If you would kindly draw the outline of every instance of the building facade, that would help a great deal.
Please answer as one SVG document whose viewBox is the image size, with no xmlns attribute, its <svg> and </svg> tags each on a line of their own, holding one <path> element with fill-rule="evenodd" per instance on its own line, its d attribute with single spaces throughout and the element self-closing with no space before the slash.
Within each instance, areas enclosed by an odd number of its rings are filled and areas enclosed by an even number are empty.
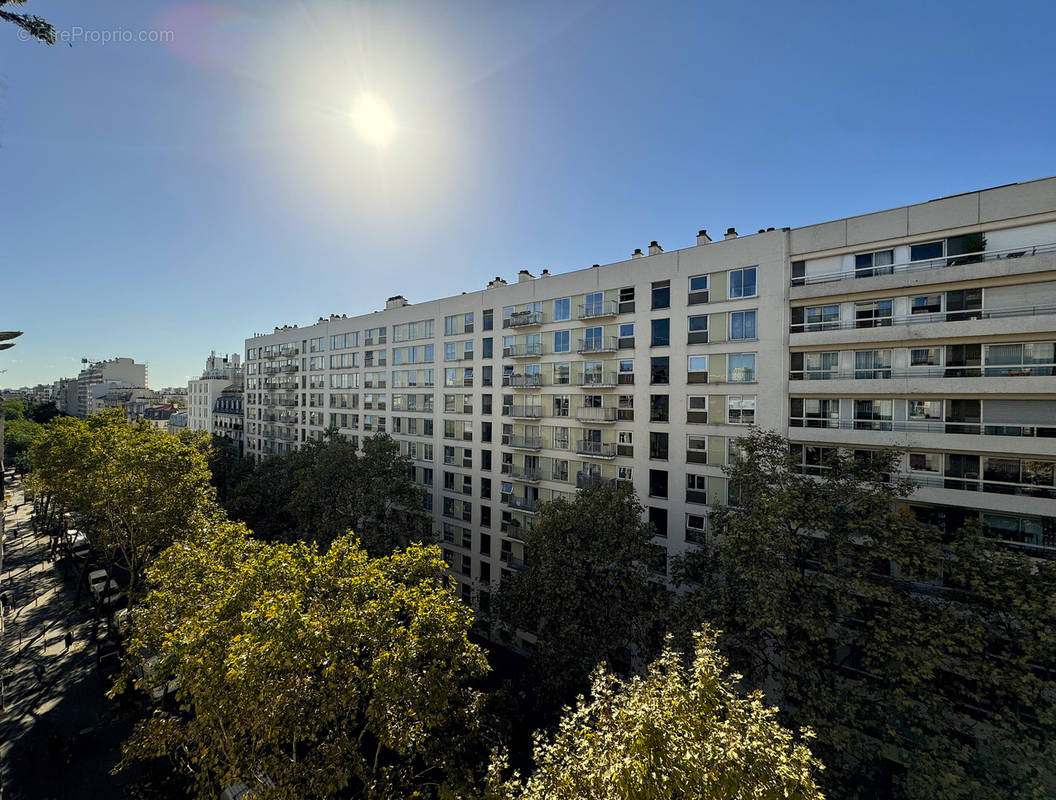
<svg viewBox="0 0 1056 800">
<path fill-rule="evenodd" d="M 212 414 L 211 431 L 212 435 L 227 439 L 237 448 L 239 452 L 243 452 L 244 406 L 244 394 L 241 386 L 230 386 L 221 392 L 220 396 L 215 401 Z"/>
<path fill-rule="evenodd" d="M 333 425 L 351 438 L 389 432 L 414 464 L 415 480 L 427 490 L 438 537 L 466 600 L 525 563 L 524 533 L 534 522 L 540 504 L 596 480 L 632 483 L 656 528 L 657 565 L 708 537 L 708 510 L 728 500 L 724 467 L 733 441 L 754 425 L 788 436 L 805 473 L 822 471 L 827 448 L 905 449 L 899 469 L 920 487 L 909 501 L 935 523 L 951 526 L 978 517 L 991 537 L 1041 553 L 1056 551 L 1056 177 L 991 189 L 795 229 L 770 229 L 713 242 L 702 230 L 694 247 L 664 253 L 658 243 L 622 262 L 557 275 L 521 273 L 516 284 L 496 279 L 480 290 L 422 304 L 391 297 L 384 310 L 358 317 L 333 316 L 308 327 L 286 326 L 246 340 L 245 452 L 256 457 L 287 452 Z"/>
<path fill-rule="evenodd" d="M 135 363 L 132 358 L 115 358 L 90 364 L 79 373 L 77 380 L 77 406 L 75 411 L 70 412 L 83 419 L 97 409 L 94 402 L 99 395 L 94 388 L 107 384 L 117 387 L 144 389 L 147 385 L 147 365 Z"/>
<path fill-rule="evenodd" d="M 188 382 L 187 397 L 188 427 L 192 430 L 212 431 L 213 410 L 217 400 L 224 391 L 230 387 L 240 389 L 243 382 L 243 373 L 240 354 L 218 356 L 214 350 L 206 360 L 205 368 L 200 378 Z"/>
</svg>

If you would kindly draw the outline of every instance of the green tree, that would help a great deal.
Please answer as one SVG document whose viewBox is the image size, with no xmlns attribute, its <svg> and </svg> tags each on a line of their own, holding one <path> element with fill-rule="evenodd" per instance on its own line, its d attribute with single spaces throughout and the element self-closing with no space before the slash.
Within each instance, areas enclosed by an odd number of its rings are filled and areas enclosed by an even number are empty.
<svg viewBox="0 0 1056 800">
<path fill-rule="evenodd" d="M 296 480 L 290 458 L 277 455 L 269 455 L 254 465 L 225 491 L 223 506 L 232 518 L 246 523 L 256 537 L 268 542 L 291 541 L 296 539 L 297 522 L 290 510 L 290 500 L 296 487 Z"/>
<path fill-rule="evenodd" d="M 25 418 L 25 402 L 21 396 L 5 398 L 3 401 L 3 406 L 4 420 L 9 421 L 16 420 Z"/>
<path fill-rule="evenodd" d="M 622 672 L 648 660 L 650 649 L 660 647 L 655 630 L 660 619 L 662 588 L 651 581 L 653 559 L 657 552 L 651 542 L 655 532 L 650 524 L 642 520 L 643 510 L 630 487 L 599 483 L 580 490 L 573 499 L 559 499 L 542 506 L 537 524 L 526 533 L 527 568 L 504 578 L 496 598 L 502 623 L 537 634 L 538 645 L 533 665 L 537 696 L 546 704 L 559 707 L 585 688 L 591 673 L 600 662 Z"/>
<path fill-rule="evenodd" d="M 26 473 L 31 469 L 31 462 L 29 456 L 29 451 L 32 444 L 41 433 L 41 426 L 29 419 L 15 418 L 4 423 L 4 438 L 3 443 L 5 454 L 5 463 L 16 468 L 19 472 Z"/>
<path fill-rule="evenodd" d="M 808 731 L 797 737 L 778 723 L 775 710 L 766 706 L 759 691 L 742 698 L 733 687 L 740 676 L 724 676 L 727 664 L 717 652 L 712 634 L 706 629 L 697 635 L 694 660 L 688 666 L 682 654 L 668 646 L 643 675 L 623 682 L 602 667 L 594 675 L 590 699 L 580 698 L 574 710 L 567 710 L 554 735 L 536 734 L 535 770 L 527 780 L 500 781 L 501 759 L 490 775 L 490 796 L 507 800 L 680 800 L 684 798 L 780 800 L 819 800 L 822 796 L 814 777 L 823 768 L 807 748 Z"/>
<path fill-rule="evenodd" d="M 367 552 L 375 556 L 387 555 L 409 542 L 421 539 L 425 518 L 421 511 L 425 493 L 413 484 L 410 474 L 411 462 L 400 454 L 398 443 L 385 433 L 364 439 L 362 453 L 346 438 L 333 432 L 323 441 L 310 443 L 295 455 L 303 467 L 294 466 L 296 482 L 289 507 L 304 537 L 318 542 L 324 549 L 338 536 L 351 529 L 356 530 Z"/>
<path fill-rule="evenodd" d="M 144 570 L 155 556 L 169 544 L 200 527 L 216 512 L 205 453 L 200 440 L 185 442 L 146 423 L 130 425 L 121 410 L 117 409 L 92 415 L 87 421 L 61 416 L 48 424 L 29 450 L 34 469 L 31 485 L 37 493 L 50 495 L 58 508 L 77 513 L 91 545 L 102 553 L 109 564 L 121 566 L 129 575 L 128 595 L 134 599 Z"/>
<path fill-rule="evenodd" d="M 913 487 L 894 478 L 896 453 L 857 454 L 837 450 L 813 475 L 803 474 L 785 438 L 757 431 L 737 441 L 740 456 L 727 468 L 734 505 L 712 511 L 713 545 L 700 553 L 695 573 L 703 573 L 708 590 L 687 595 L 679 615 L 688 620 L 712 619 L 725 630 L 723 641 L 736 668 L 746 674 L 751 686 L 765 687 L 790 722 L 814 728 L 831 793 L 847 798 L 878 792 L 895 796 L 943 798 L 999 798 L 1025 790 L 1052 791 L 1052 772 L 1042 755 L 1044 744 L 1055 732 L 1056 607 L 1041 598 L 1052 598 L 1056 577 L 1052 562 L 1038 562 L 1019 553 L 999 549 L 971 528 L 951 537 L 918 520 L 904 502 Z"/>
<path fill-rule="evenodd" d="M 243 782 L 260 798 L 321 798 L 335 795 L 374 798 L 434 796 L 439 786 L 470 785 L 462 750 L 475 726 L 477 697 L 466 684 L 488 670 L 482 652 L 467 639 L 472 613 L 449 592 L 438 548 L 417 545 L 383 559 L 370 559 L 352 534 L 339 537 L 325 554 L 308 543 L 269 544 L 250 538 L 244 527 L 224 522 L 165 551 L 150 572 L 152 586 L 130 645 L 125 682 L 140 667 L 137 687 L 159 693 L 174 684 L 179 713 L 157 712 L 138 728 L 126 747 L 124 763 L 171 754 L 193 775 L 199 798 L 215 798 L 222 787 Z"/>
<path fill-rule="evenodd" d="M 0 19 L 14 24 L 36 39 L 50 45 L 54 44 L 56 40 L 56 33 L 54 27 L 39 16 L 4 10 L 3 6 L 23 5 L 28 0 L 0 0 Z"/>
</svg>

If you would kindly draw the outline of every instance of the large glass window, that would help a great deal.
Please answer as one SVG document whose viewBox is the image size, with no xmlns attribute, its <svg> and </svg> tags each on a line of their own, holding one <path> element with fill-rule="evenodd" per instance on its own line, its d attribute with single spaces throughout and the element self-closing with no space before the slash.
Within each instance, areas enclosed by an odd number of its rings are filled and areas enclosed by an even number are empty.
<svg viewBox="0 0 1056 800">
<path fill-rule="evenodd" d="M 879 350 L 855 351 L 855 379 L 864 379 L 891 378 L 891 349 Z"/>
<path fill-rule="evenodd" d="M 655 282 L 652 285 L 652 309 L 665 309 L 670 307 L 670 280 Z"/>
<path fill-rule="evenodd" d="M 669 357 L 654 357 L 650 359 L 650 379 L 652 384 L 669 384 Z"/>
<path fill-rule="evenodd" d="M 732 424 L 750 425 L 755 423 L 756 396 L 740 395 L 731 395 L 727 397 L 728 415 L 727 423 Z"/>
<path fill-rule="evenodd" d="M 734 353 L 727 356 L 727 382 L 752 382 L 756 380 L 756 354 L 752 353 Z"/>
<path fill-rule="evenodd" d="M 553 321 L 562 321 L 571 319 L 571 303 L 570 298 L 560 298 L 554 300 Z"/>
<path fill-rule="evenodd" d="M 892 400 L 856 400 L 854 402 L 855 415 L 854 420 L 854 428 L 860 430 L 879 430 L 890 431 L 892 427 Z"/>
<path fill-rule="evenodd" d="M 670 346 L 670 319 L 655 319 L 651 321 L 651 346 Z"/>
<path fill-rule="evenodd" d="M 892 307 L 892 300 L 874 300 L 855 303 L 855 324 L 857 328 L 864 328 L 886 326 L 891 325 Z"/>
<path fill-rule="evenodd" d="M 708 328 L 708 315 L 695 315 L 688 318 L 689 331 L 688 340 L 688 344 L 707 343 L 709 339 Z"/>
<path fill-rule="evenodd" d="M 756 280 L 757 268 L 754 267 L 739 269 L 729 271 L 728 297 L 731 299 L 753 297 L 757 295 L 757 287 Z"/>
<path fill-rule="evenodd" d="M 750 310 L 748 311 L 731 312 L 730 317 L 730 340 L 757 339 L 756 326 L 757 310 Z"/>
<path fill-rule="evenodd" d="M 855 255 L 855 277 L 860 278 L 891 273 L 894 260 L 894 251 L 890 249 L 869 253 Z"/>
<path fill-rule="evenodd" d="M 554 338 L 553 353 L 570 352 L 570 331 L 566 330 L 554 332 Z"/>
</svg>

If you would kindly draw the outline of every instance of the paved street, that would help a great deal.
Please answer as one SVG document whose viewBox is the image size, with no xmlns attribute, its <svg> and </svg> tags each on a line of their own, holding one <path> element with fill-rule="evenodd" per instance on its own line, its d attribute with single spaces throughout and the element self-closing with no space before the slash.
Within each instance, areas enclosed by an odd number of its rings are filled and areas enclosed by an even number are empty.
<svg viewBox="0 0 1056 800">
<path fill-rule="evenodd" d="M 2 707 L 0 713 L 0 799 L 123 797 L 122 783 L 107 775 L 116 760 L 128 726 L 106 720 L 108 704 L 103 696 L 107 686 L 96 665 L 91 606 L 83 592 L 78 607 L 74 607 L 76 570 L 51 557 L 48 536 L 32 534 L 31 506 L 24 501 L 21 483 L 9 474 L 6 482 L 14 498 L 6 510 L 6 549 L 0 588 L 3 600 L 2 633 Z M 64 565 L 71 575 L 64 579 Z"/>
</svg>

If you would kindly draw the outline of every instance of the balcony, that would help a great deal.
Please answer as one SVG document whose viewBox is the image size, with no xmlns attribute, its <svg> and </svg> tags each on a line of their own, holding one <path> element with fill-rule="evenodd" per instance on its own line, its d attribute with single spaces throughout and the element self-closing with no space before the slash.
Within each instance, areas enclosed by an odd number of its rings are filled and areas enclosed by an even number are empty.
<svg viewBox="0 0 1056 800">
<path fill-rule="evenodd" d="M 503 498 L 505 503 L 512 508 L 534 514 L 538 512 L 539 502 L 537 498 L 524 497 L 513 495 L 504 495 Z"/>
<path fill-rule="evenodd" d="M 611 423 L 616 421 L 617 417 L 617 411 L 616 407 L 576 407 L 575 418 L 581 422 L 602 423 Z"/>
<path fill-rule="evenodd" d="M 299 366 L 296 364 L 284 364 L 280 369 L 281 372 L 286 373 L 294 373 L 299 370 Z"/>
<path fill-rule="evenodd" d="M 575 385 L 579 387 L 588 388 L 615 388 L 618 383 L 616 372 L 609 372 L 607 373 L 583 373 L 575 375 Z"/>
<path fill-rule="evenodd" d="M 279 352 L 279 356 L 287 358 L 298 356 L 300 352 L 298 347 L 294 346 L 290 346 L 286 347 L 280 347 Z"/>
<path fill-rule="evenodd" d="M 536 451 L 542 449 L 542 438 L 539 436 L 528 436 L 508 435 L 506 443 L 508 447 L 515 449 L 519 449 Z"/>
<path fill-rule="evenodd" d="M 504 412 L 509 411 L 505 415 L 515 419 L 540 419 L 542 416 L 542 406 L 515 405 L 504 407 Z"/>
<path fill-rule="evenodd" d="M 528 569 L 528 564 L 524 559 L 513 555 L 513 554 L 505 551 L 502 555 L 502 561 L 511 569 L 518 571 L 523 571 Z"/>
<path fill-rule="evenodd" d="M 297 400 L 290 398 L 278 398 L 274 400 L 274 404 L 280 406 L 289 407 L 293 407 L 297 405 Z"/>
<path fill-rule="evenodd" d="M 261 415 L 261 420 L 268 422 L 277 422 L 280 416 L 272 412 L 267 412 Z"/>
<path fill-rule="evenodd" d="M 579 340 L 576 352 L 581 354 L 614 352 L 619 349 L 618 337 L 610 336 L 606 336 L 598 338 Z"/>
<path fill-rule="evenodd" d="M 1056 499 L 1056 487 L 983 479 L 971 476 L 957 477 L 934 475 L 923 475 L 919 473 L 899 474 L 900 478 L 907 479 L 919 486 L 970 491 L 1043 498 L 1044 499 Z"/>
<path fill-rule="evenodd" d="M 616 486 L 616 478 L 607 478 L 597 474 L 581 472 L 577 472 L 576 477 L 576 486 L 581 489 L 596 485 Z"/>
<path fill-rule="evenodd" d="M 612 442 L 603 442 L 579 440 L 576 446 L 576 452 L 577 454 L 595 458 L 612 459 L 616 458 L 616 443 Z"/>
<path fill-rule="evenodd" d="M 271 364 L 264 364 L 261 369 L 262 373 L 267 374 L 275 374 L 279 372 L 281 368 L 277 365 Z"/>
<path fill-rule="evenodd" d="M 1038 438 L 1056 438 L 1056 421 L 1047 421 L 1043 423 L 1013 424 L 985 424 L 979 421 L 904 420 L 878 419 L 845 419 L 820 417 L 790 417 L 788 423 L 791 428 L 837 429 L 843 430 L 930 433 Z"/>
<path fill-rule="evenodd" d="M 294 425 L 298 424 L 299 420 L 297 414 L 282 414 L 278 416 L 277 420 L 275 420 L 281 424 L 290 425 Z"/>
<path fill-rule="evenodd" d="M 1056 368 L 1051 364 L 1034 363 L 1015 365 L 956 365 L 927 367 L 860 369 L 830 369 L 796 370 L 789 373 L 789 380 L 805 380 L 809 381 L 828 380 L 896 379 L 933 378 L 996 377 L 1004 378 L 1011 377 L 1052 376 L 1056 373 Z"/>
<path fill-rule="evenodd" d="M 526 527 L 516 520 L 512 520 L 509 522 L 502 522 L 500 528 L 501 532 L 511 538 L 521 541 L 525 541 L 527 533 L 530 528 Z M 504 560 L 507 553 L 503 555 Z"/>
<path fill-rule="evenodd" d="M 295 379 L 291 381 L 281 381 L 276 384 L 276 388 L 284 390 L 295 390 L 299 388 L 299 385 Z"/>
<path fill-rule="evenodd" d="M 536 311 L 522 311 L 515 313 L 507 319 L 503 320 L 503 328 L 509 328 L 528 327 L 541 325 L 545 321 L 542 312 Z"/>
<path fill-rule="evenodd" d="M 542 343 L 522 343 L 503 348 L 503 358 L 535 358 L 539 357 L 543 354 Z"/>
<path fill-rule="evenodd" d="M 615 301 L 603 301 L 601 302 L 589 303 L 578 306 L 577 319 L 595 319 L 616 316 L 619 312 L 619 304 Z"/>
<path fill-rule="evenodd" d="M 939 269 L 966 264 L 1006 260 L 1032 256 L 1043 253 L 1056 252 L 1056 242 L 1031 246 L 1003 250 L 989 251 L 959 255 L 859 269 L 852 273 L 848 271 L 833 272 L 791 279 L 791 287 L 839 281 L 854 278 L 864 278 L 906 272 L 915 272 Z"/>
<path fill-rule="evenodd" d="M 789 330 L 792 334 L 838 330 L 846 330 L 944 322 L 953 322 L 969 320 L 998 319 L 1056 314 L 1056 304 L 1043 304 L 1043 305 L 982 309 L 960 309 L 951 311 L 838 320 L 833 319 L 791 324 Z"/>
<path fill-rule="evenodd" d="M 541 471 L 537 468 L 533 468 L 511 465 L 509 469 L 506 473 L 514 480 L 527 483 L 538 483 L 541 479 Z"/>
<path fill-rule="evenodd" d="M 283 431 L 277 433 L 275 438 L 281 441 L 288 442 L 292 442 L 296 441 L 296 434 L 293 432 Z"/>
<path fill-rule="evenodd" d="M 503 382 L 504 386 L 513 388 L 532 389 L 539 388 L 543 385 L 542 374 L 512 374 L 504 377 Z"/>
</svg>

